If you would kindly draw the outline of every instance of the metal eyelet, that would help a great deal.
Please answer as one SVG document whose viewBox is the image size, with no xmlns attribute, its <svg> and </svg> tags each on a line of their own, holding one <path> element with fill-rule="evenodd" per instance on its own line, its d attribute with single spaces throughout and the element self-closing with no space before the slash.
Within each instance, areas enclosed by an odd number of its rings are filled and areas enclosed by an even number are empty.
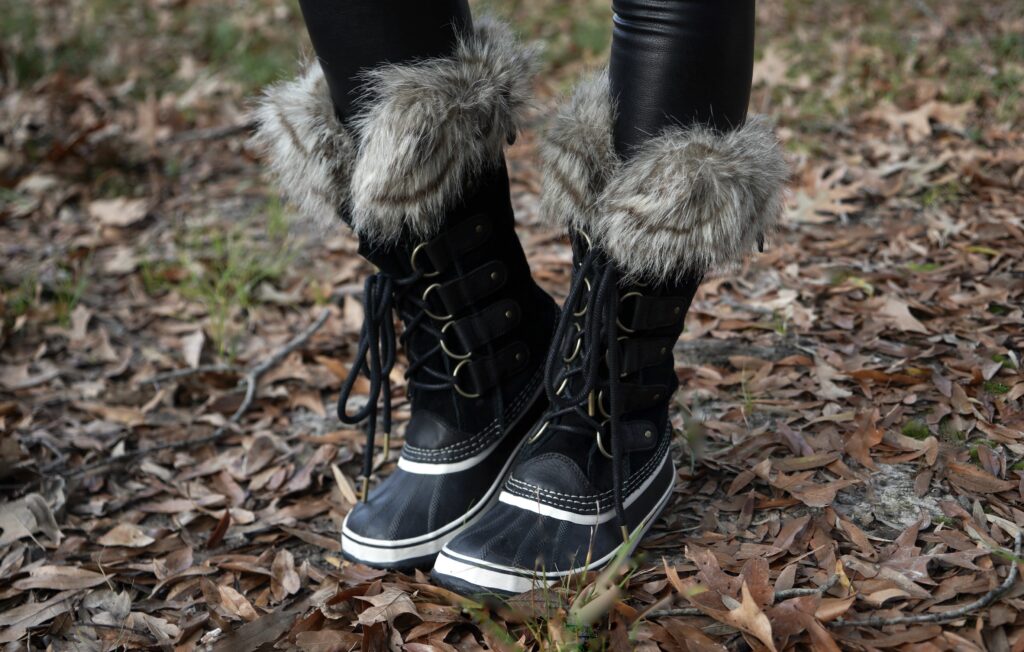
<svg viewBox="0 0 1024 652">
<path fill-rule="evenodd" d="M 453 318 L 452 314 L 445 315 L 443 316 L 435 314 L 426 307 L 428 304 L 428 297 L 430 292 L 435 289 L 441 287 L 441 283 L 434 283 L 426 288 L 422 294 L 421 298 L 425 305 L 423 309 L 428 316 L 439 321 L 445 321 Z"/>
<path fill-rule="evenodd" d="M 555 395 L 560 396 L 567 386 L 569 381 L 568 377 L 562 379 L 562 382 L 556 390 Z"/>
<path fill-rule="evenodd" d="M 595 433 L 595 437 L 598 449 L 599 449 L 600 453 L 608 459 L 613 459 L 613 457 L 604 447 L 602 441 L 601 435 L 601 431 L 597 430 Z"/>
<path fill-rule="evenodd" d="M 643 293 L 632 291 L 620 297 L 619 302 L 620 307 L 625 300 L 634 297 L 643 297 Z M 631 329 L 623 325 L 618 316 L 616 316 L 616 325 L 623 331 L 630 334 L 635 333 L 636 329 Z"/>
<path fill-rule="evenodd" d="M 444 337 L 449 327 L 456 323 L 453 321 L 449 321 L 441 329 L 442 336 L 440 339 L 440 344 L 443 352 L 450 358 L 458 360 L 466 360 L 470 358 L 473 352 L 468 352 L 464 354 L 457 354 L 451 351 L 447 346 Z"/>
<path fill-rule="evenodd" d="M 563 355 L 563 361 L 567 364 L 574 360 L 580 352 L 582 345 L 582 328 L 579 324 L 574 322 L 573 324 L 576 329 L 575 346 L 573 352 L 567 357 Z"/>
<path fill-rule="evenodd" d="M 462 367 L 471 361 L 466 359 L 459 362 L 454 369 L 452 373 L 453 379 L 454 379 L 453 386 L 457 393 L 466 398 L 474 399 L 480 397 L 481 393 L 471 393 L 467 392 L 460 387 L 458 381 L 458 374 Z"/>
<path fill-rule="evenodd" d="M 599 390 L 597 397 L 597 407 L 600 413 L 604 418 L 609 419 L 612 417 L 605 408 L 603 401 L 603 390 Z"/>
<path fill-rule="evenodd" d="M 410 264 L 414 272 L 418 272 L 420 271 L 416 263 L 416 259 L 419 252 L 429 243 L 423 242 L 415 247 L 410 255 Z M 440 275 L 440 271 L 435 271 L 430 273 L 423 272 L 423 278 L 431 278 Z"/>
<path fill-rule="evenodd" d="M 538 440 L 546 430 L 548 428 L 549 422 L 545 421 L 537 430 L 526 442 L 531 444 Z"/>
<path fill-rule="evenodd" d="M 585 315 L 589 307 L 589 306 L 585 304 L 581 311 L 573 311 L 573 316 L 577 317 L 581 317 Z M 592 288 L 591 284 L 588 278 L 584 278 L 584 282 L 586 287 L 586 292 L 588 296 L 591 292 Z"/>
</svg>

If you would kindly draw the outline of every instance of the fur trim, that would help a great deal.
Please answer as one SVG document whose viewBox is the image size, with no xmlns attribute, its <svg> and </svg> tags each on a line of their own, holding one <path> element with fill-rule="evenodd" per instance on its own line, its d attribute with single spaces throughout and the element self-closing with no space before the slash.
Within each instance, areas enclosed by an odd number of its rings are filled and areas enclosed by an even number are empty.
<svg viewBox="0 0 1024 652">
<path fill-rule="evenodd" d="M 741 128 L 722 134 L 703 126 L 668 128 L 644 144 L 628 161 L 621 161 L 610 147 L 613 110 L 604 73 L 582 85 L 546 137 L 544 171 L 548 196 L 542 205 L 550 221 L 583 229 L 614 261 L 628 277 L 647 282 L 678 281 L 686 275 L 733 268 L 772 229 L 783 209 L 784 187 L 789 174 L 780 145 L 768 120 L 753 116 Z M 606 120 L 594 126 L 597 115 Z"/>
<path fill-rule="evenodd" d="M 378 68 L 365 73 L 366 109 L 344 126 L 336 119 L 319 64 L 310 66 L 299 79 L 270 88 L 256 111 L 258 127 L 256 142 L 267 150 L 271 170 L 285 193 L 308 215 L 347 216 L 359 237 L 376 242 L 394 242 L 405 232 L 422 239 L 436 233 L 447 210 L 461 198 L 478 174 L 499 165 L 505 144 L 515 137 L 528 104 L 537 57 L 536 49 L 522 46 L 506 25 L 485 18 L 478 20 L 472 32 L 461 37 L 452 56 Z"/>
<path fill-rule="evenodd" d="M 505 24 L 485 19 L 477 21 L 474 32 L 461 39 L 452 58 L 426 60 L 415 64 L 383 67 L 368 74 L 369 109 L 355 121 L 362 137 L 359 158 L 353 178 L 354 223 L 359 234 L 378 241 L 396 238 L 404 226 L 421 238 L 434 234 L 444 213 L 481 171 L 498 165 L 505 143 L 514 139 L 530 97 L 532 77 L 536 69 L 536 49 L 523 47 Z"/>
<path fill-rule="evenodd" d="M 586 226 L 596 221 L 596 199 L 608 183 L 617 161 L 611 130 L 615 115 L 614 103 L 608 95 L 607 73 L 583 80 L 569 101 L 560 108 L 540 142 L 540 152 L 543 163 L 541 212 L 547 220 L 564 228 L 589 231 Z M 593 101 L 603 97 L 605 101 Z"/>
<path fill-rule="evenodd" d="M 312 61 L 298 78 L 277 84 L 267 89 L 257 103 L 253 116 L 257 126 L 250 143 L 264 155 L 271 175 L 286 198 L 297 206 L 303 215 L 321 227 L 336 225 L 348 206 L 351 174 L 356 158 L 356 145 L 352 133 L 343 126 L 336 116 L 324 76 L 318 63 Z"/>
</svg>

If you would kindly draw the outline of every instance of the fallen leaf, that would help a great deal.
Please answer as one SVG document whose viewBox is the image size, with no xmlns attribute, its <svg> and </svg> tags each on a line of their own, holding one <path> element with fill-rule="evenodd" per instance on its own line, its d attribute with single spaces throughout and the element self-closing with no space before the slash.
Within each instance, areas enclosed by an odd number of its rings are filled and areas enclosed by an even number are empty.
<svg viewBox="0 0 1024 652">
<path fill-rule="evenodd" d="M 38 533 L 42 533 L 54 543 L 59 545 L 62 535 L 52 511 L 44 498 L 37 493 L 30 493 L 15 501 L 0 504 L 0 549 L 22 538 L 28 538 Z"/>
<path fill-rule="evenodd" d="M 115 199 L 103 199 L 95 200 L 89 203 L 88 210 L 91 217 L 103 225 L 124 228 L 132 225 L 144 219 L 148 212 L 146 199 L 113 198 Z"/>
<path fill-rule="evenodd" d="M 156 540 L 145 534 L 138 526 L 128 523 L 123 523 L 116 526 L 97 540 L 99 544 L 105 546 L 117 546 L 135 548 L 145 547 L 153 543 Z"/>
<path fill-rule="evenodd" d="M 44 565 L 31 569 L 28 578 L 18 580 L 13 583 L 13 587 L 21 590 L 36 589 L 62 590 L 87 589 L 104 583 L 108 580 L 105 575 L 78 567 L 70 566 Z"/>
<path fill-rule="evenodd" d="M 418 613 L 414 604 L 408 594 L 402 591 L 389 587 L 379 594 L 372 596 L 355 596 L 358 600 L 369 602 L 372 606 L 359 613 L 358 622 L 363 625 L 370 625 L 380 622 L 392 623 L 397 616 L 404 614 L 410 614 L 418 617 Z"/>
<path fill-rule="evenodd" d="M 278 552 L 273 561 L 271 569 L 271 591 L 275 599 L 280 602 L 289 595 L 297 593 L 301 587 L 299 576 L 295 569 L 293 554 L 284 548 Z"/>
</svg>

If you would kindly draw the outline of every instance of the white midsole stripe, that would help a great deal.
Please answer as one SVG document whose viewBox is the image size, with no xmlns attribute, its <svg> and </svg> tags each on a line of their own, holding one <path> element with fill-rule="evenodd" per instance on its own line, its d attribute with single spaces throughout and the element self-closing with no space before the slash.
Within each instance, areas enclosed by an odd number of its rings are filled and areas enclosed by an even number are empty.
<svg viewBox="0 0 1024 652">
<path fill-rule="evenodd" d="M 397 467 L 411 474 L 426 475 L 443 475 L 457 473 L 472 468 L 487 458 L 500 444 L 503 439 L 499 439 L 482 452 L 474 456 L 455 463 L 428 463 L 411 461 L 403 457 L 398 458 Z"/>
<path fill-rule="evenodd" d="M 537 588 L 548 586 L 562 577 L 582 571 L 583 567 L 562 571 L 551 571 L 537 572 L 531 577 L 526 577 L 519 574 L 524 570 L 492 563 L 462 555 L 444 547 L 440 553 L 435 563 L 432 573 L 448 575 L 477 586 L 513 593 L 521 593 Z M 674 480 L 634 532 L 645 533 L 652 523 L 654 515 L 661 511 L 670 498 L 675 484 Z M 596 570 L 611 561 L 620 550 L 621 545 L 597 560 L 592 560 L 588 570 Z M 636 536 L 634 546 L 639 543 L 641 536 Z M 480 568 L 481 564 L 489 568 Z"/>
<path fill-rule="evenodd" d="M 482 514 L 485 508 L 493 504 L 494 494 L 503 483 L 509 467 L 529 437 L 524 437 L 513 451 L 483 498 L 466 514 L 438 529 L 420 536 L 399 540 L 390 540 L 374 539 L 358 535 L 348 528 L 348 515 L 344 518 L 342 530 L 342 546 L 345 551 L 362 560 L 372 563 L 391 563 L 436 553 L 464 527 L 467 526 Z"/>
<path fill-rule="evenodd" d="M 616 517 L 614 509 L 607 510 L 596 514 L 580 514 L 541 503 L 539 498 L 526 498 L 502 490 L 498 501 L 548 517 L 581 525 L 599 525 Z M 664 459 L 657 471 L 653 473 L 632 493 L 624 500 L 624 507 L 627 508 L 639 498 L 650 486 L 661 471 L 665 464 Z M 666 451 L 665 460 L 670 460 L 670 454 Z"/>
</svg>

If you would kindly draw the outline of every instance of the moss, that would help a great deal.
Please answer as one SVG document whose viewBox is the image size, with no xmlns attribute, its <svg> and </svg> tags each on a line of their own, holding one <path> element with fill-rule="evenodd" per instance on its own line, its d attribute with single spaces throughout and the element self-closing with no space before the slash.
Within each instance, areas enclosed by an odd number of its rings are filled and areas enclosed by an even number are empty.
<svg viewBox="0 0 1024 652">
<path fill-rule="evenodd" d="M 912 419 L 904 424 L 901 429 L 902 434 L 908 437 L 919 440 L 923 440 L 931 436 L 931 432 L 928 426 L 922 421 L 918 419 Z"/>
<path fill-rule="evenodd" d="M 1000 395 L 1008 393 L 1010 389 L 1008 385 L 994 380 L 984 381 L 983 387 L 986 392 L 993 395 Z"/>
</svg>

